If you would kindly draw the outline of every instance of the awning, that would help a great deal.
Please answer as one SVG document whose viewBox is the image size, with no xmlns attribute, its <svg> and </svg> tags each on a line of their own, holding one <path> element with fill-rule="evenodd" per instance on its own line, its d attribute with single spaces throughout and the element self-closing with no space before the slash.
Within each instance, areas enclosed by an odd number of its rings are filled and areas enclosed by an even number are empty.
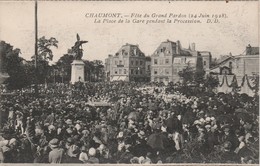
<svg viewBox="0 0 260 166">
<path fill-rule="evenodd" d="M 113 76 L 111 80 L 112 81 L 128 81 L 128 77 L 126 76 Z"/>
</svg>

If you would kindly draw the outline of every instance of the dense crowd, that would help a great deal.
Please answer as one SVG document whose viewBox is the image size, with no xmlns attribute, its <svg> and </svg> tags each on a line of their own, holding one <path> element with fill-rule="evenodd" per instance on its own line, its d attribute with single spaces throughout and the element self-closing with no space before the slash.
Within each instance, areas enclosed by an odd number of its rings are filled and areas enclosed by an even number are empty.
<svg viewBox="0 0 260 166">
<path fill-rule="evenodd" d="M 39 88 L 39 96 L 35 96 L 30 88 L 13 91 L 6 91 L 1 88 L 0 114 L 1 112 L 0 161 L 4 163 L 128 163 L 138 164 L 158 163 L 259 163 L 259 116 L 258 112 L 259 108 L 258 96 L 250 97 L 245 94 L 229 93 L 231 94 L 202 92 L 195 95 L 186 94 L 178 90 L 178 85 L 171 87 L 153 83 L 146 84 L 119 82 L 112 83 L 79 83 L 75 85 L 63 84 L 50 85 L 46 88 L 43 84 Z M 104 103 L 104 105 L 94 106 L 90 103 Z"/>
</svg>

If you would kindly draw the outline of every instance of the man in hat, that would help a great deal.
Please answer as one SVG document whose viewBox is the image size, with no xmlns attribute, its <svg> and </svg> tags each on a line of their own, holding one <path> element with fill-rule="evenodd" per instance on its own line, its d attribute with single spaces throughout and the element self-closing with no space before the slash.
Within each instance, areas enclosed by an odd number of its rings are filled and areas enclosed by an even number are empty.
<svg viewBox="0 0 260 166">
<path fill-rule="evenodd" d="M 235 135 L 235 134 L 232 133 L 229 126 L 225 126 L 224 131 L 223 141 L 226 142 L 224 141 L 229 141 L 231 143 L 231 147 L 230 147 L 233 152 L 236 148 L 237 148 L 239 144 L 239 140 L 238 139 Z"/>
<path fill-rule="evenodd" d="M 53 139 L 49 142 L 49 145 L 52 150 L 49 154 L 49 163 L 62 163 L 64 160 L 64 149 L 60 148 L 59 147 L 59 140 L 55 138 Z"/>
<path fill-rule="evenodd" d="M 99 160 L 96 156 L 96 149 L 95 148 L 90 148 L 89 151 L 88 155 L 89 153 L 89 158 L 87 162 L 88 163 L 94 164 L 98 164 L 99 162 Z"/>
<path fill-rule="evenodd" d="M 240 160 L 239 159 L 238 155 L 236 154 L 235 153 L 232 149 L 231 151 L 231 142 L 227 141 L 225 141 L 223 147 L 224 145 L 224 152 L 221 156 L 221 161 L 219 162 L 228 163 L 239 163 Z"/>
</svg>

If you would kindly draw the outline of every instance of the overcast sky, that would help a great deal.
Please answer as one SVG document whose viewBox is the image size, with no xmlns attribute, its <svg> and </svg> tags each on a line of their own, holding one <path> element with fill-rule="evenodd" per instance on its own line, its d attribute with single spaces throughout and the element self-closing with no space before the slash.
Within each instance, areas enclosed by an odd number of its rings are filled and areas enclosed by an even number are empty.
<svg viewBox="0 0 260 166">
<path fill-rule="evenodd" d="M 210 51 L 215 57 L 232 52 L 233 55 L 243 53 L 246 47 L 249 43 L 253 46 L 258 46 L 258 1 L 243 1 L 226 3 L 225 1 L 219 2 L 188 2 L 184 1 L 174 2 L 166 2 L 152 1 L 148 2 L 132 1 L 119 2 L 117 1 L 106 2 L 102 1 L 93 2 L 73 1 L 65 1 L 61 2 L 55 1 L 42 1 L 38 2 L 39 36 L 54 37 L 59 41 L 59 49 L 53 48 L 55 62 L 75 43 L 77 32 L 81 37 L 81 39 L 90 41 L 83 46 L 84 52 L 83 59 L 93 60 L 96 59 L 104 60 L 110 54 L 115 54 L 123 44 L 128 43 L 135 44 L 139 44 L 140 49 L 147 55 L 151 55 L 161 42 L 168 39 L 174 41 L 179 40 L 184 48 L 188 48 L 189 43 L 196 42 L 196 49 L 203 51 Z M 8 2 L 0 1 L 0 39 L 12 44 L 16 48 L 20 48 L 22 53 L 21 56 L 26 59 L 30 59 L 34 52 L 34 2 L 28 1 L 17 2 L 15 1 Z M 135 12 L 140 13 L 174 13 L 178 14 L 201 13 L 215 14 L 220 13 L 226 13 L 228 17 L 219 24 L 151 24 L 147 25 L 143 24 L 94 24 L 92 19 L 85 18 L 85 14 L 90 12 L 94 13 L 117 12 L 128 14 Z"/>
</svg>

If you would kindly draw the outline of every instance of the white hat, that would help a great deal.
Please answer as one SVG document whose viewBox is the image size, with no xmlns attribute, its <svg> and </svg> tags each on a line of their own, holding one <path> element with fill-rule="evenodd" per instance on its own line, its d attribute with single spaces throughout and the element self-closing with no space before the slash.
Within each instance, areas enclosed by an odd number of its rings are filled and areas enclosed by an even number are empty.
<svg viewBox="0 0 260 166">
<path fill-rule="evenodd" d="M 210 117 L 206 117 L 206 121 L 208 122 L 212 119 Z"/>
<path fill-rule="evenodd" d="M 201 117 L 199 121 L 203 123 L 206 121 L 202 118 Z"/>
<path fill-rule="evenodd" d="M 117 138 L 122 138 L 124 134 L 123 134 L 122 130 L 120 133 L 119 131 Z"/>
<path fill-rule="evenodd" d="M 16 142 L 16 140 L 17 139 L 13 138 L 9 141 L 9 145 L 10 145 Z"/>
<path fill-rule="evenodd" d="M 199 120 L 195 120 L 194 123 L 195 124 L 200 124 Z"/>
<path fill-rule="evenodd" d="M 216 119 L 213 117 L 210 118 L 212 121 Z"/>
<path fill-rule="evenodd" d="M 90 148 L 88 153 L 89 153 L 90 156 L 95 156 L 96 154 L 96 149 L 92 148 Z"/>
<path fill-rule="evenodd" d="M 49 125 L 48 128 L 50 130 L 55 130 L 55 126 L 53 125 Z"/>
</svg>

